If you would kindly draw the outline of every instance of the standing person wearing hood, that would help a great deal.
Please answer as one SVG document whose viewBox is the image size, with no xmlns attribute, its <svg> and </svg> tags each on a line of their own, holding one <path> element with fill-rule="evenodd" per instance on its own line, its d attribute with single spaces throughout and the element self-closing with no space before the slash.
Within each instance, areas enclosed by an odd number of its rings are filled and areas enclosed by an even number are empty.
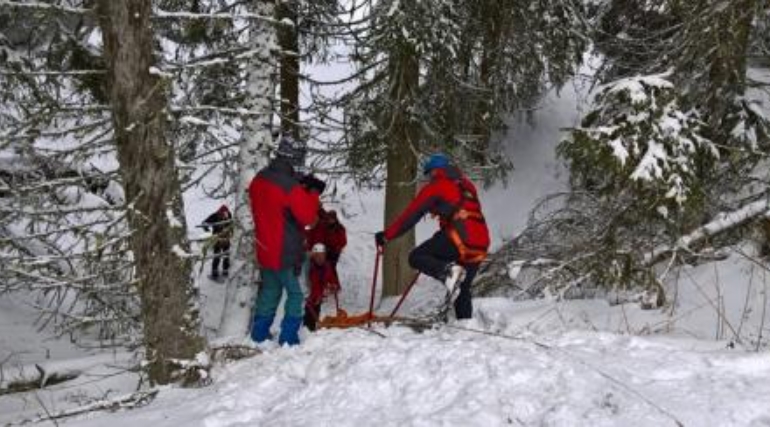
<svg viewBox="0 0 770 427">
<path fill-rule="evenodd" d="M 454 301 L 456 319 L 467 319 L 472 317 L 472 308 L 471 285 L 480 264 L 486 257 L 490 242 L 489 232 L 482 211 L 476 188 L 472 182 L 443 154 L 433 154 L 423 165 L 423 172 L 430 179 L 401 215 L 385 230 L 375 234 L 377 246 L 382 247 L 389 241 L 397 238 L 415 226 L 424 215 L 430 214 L 438 218 L 440 229 L 429 239 L 410 252 L 409 263 L 413 268 L 444 283 L 447 289 L 449 299 Z"/>
<path fill-rule="evenodd" d="M 262 282 L 258 291 L 251 333 L 252 339 L 259 343 L 271 338 L 270 329 L 283 293 L 287 294 L 278 344 L 299 345 L 298 331 L 303 321 L 303 294 L 298 278 L 304 256 L 304 229 L 316 223 L 320 196 L 326 184 L 311 175 L 301 177 L 297 170 L 304 167 L 306 148 L 304 143 L 285 136 L 280 141 L 275 157 L 268 166 L 259 172 L 250 184 L 249 193 L 255 229 L 257 259 L 261 269 Z"/>
<path fill-rule="evenodd" d="M 227 277 L 229 273 L 230 259 L 229 260 L 230 241 L 232 234 L 232 215 L 228 207 L 223 204 L 219 209 L 204 220 L 202 226 L 205 231 L 211 231 L 213 239 L 213 255 L 210 275 L 212 279 L 218 280 L 220 275 L 219 268 L 221 262 L 222 265 L 222 276 Z"/>
</svg>

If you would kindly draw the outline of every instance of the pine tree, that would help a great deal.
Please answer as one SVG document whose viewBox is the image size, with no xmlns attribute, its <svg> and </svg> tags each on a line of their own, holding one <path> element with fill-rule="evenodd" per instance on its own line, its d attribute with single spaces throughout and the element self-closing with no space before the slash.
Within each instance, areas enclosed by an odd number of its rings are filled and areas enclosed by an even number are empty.
<svg viewBox="0 0 770 427">
<path fill-rule="evenodd" d="M 417 164 L 420 154 L 425 152 L 426 144 L 423 125 L 428 121 L 428 113 L 420 103 L 421 68 L 432 56 L 453 51 L 458 44 L 456 2 L 444 2 L 438 8 L 428 2 L 414 2 L 382 1 L 373 6 L 363 31 L 365 35 L 355 47 L 354 57 L 369 74 L 366 80 L 345 99 L 348 145 L 347 158 L 351 168 L 373 178 L 383 164 L 386 169 L 385 223 L 390 223 L 403 211 L 415 194 L 417 176 Z M 408 263 L 408 253 L 414 246 L 414 235 L 413 231 L 387 246 L 383 263 L 384 295 L 393 295 L 399 293 L 413 274 Z"/>
<path fill-rule="evenodd" d="M 576 74 L 587 46 L 587 32 L 586 12 L 581 2 L 541 0 L 537 1 L 486 0 L 478 2 L 466 2 L 458 6 L 458 14 L 461 44 L 457 52 L 432 58 L 424 86 L 430 108 L 440 112 L 429 125 L 431 137 L 471 169 L 478 167 L 483 172 L 487 182 L 504 177 L 510 166 L 494 145 L 493 135 L 504 133 L 507 129 L 506 118 L 515 113 L 536 109 L 543 95 L 552 87 L 558 89 Z"/>
<path fill-rule="evenodd" d="M 193 285 L 181 190 L 175 165 L 176 159 L 173 147 L 167 140 L 165 111 L 167 107 L 166 90 L 162 79 L 152 73 L 154 65 L 154 43 L 151 23 L 152 5 L 151 0 L 101 0 L 96 7 L 104 40 L 105 60 L 108 72 L 109 92 L 120 171 L 127 199 L 131 206 L 128 212 L 128 219 L 132 229 L 131 245 L 137 272 L 150 380 L 154 383 L 164 384 L 176 380 L 181 361 L 192 361 L 203 348 L 203 342 L 199 335 L 199 317 L 196 304 L 197 293 Z"/>
<path fill-rule="evenodd" d="M 561 86 L 581 62 L 585 46 L 583 10 L 579 2 L 547 1 L 534 2 L 491 0 L 482 2 L 413 2 L 383 1 L 376 4 L 349 31 L 356 42 L 351 56 L 359 64 L 358 85 L 341 99 L 346 113 L 344 127 L 347 144 L 343 147 L 348 165 L 360 181 L 377 183 L 383 171 L 386 175 L 385 223 L 390 223 L 414 195 L 418 162 L 421 157 L 435 151 L 446 151 L 472 176 L 485 178 L 488 183 L 505 175 L 511 166 L 491 139 L 493 133 L 502 130 L 505 116 L 518 110 L 533 107 L 549 85 Z M 411 274 L 407 266 L 407 253 L 413 248 L 412 234 L 389 244 L 385 256 L 385 295 L 398 293 Z"/>
<path fill-rule="evenodd" d="M 16 2 L 0 4 L 0 56 L 3 60 L 0 69 L 0 120 L 3 130 L 0 134 L 0 151 L 4 160 L 0 162 L 0 274 L 3 291 L 23 291 L 33 293 L 45 325 L 55 325 L 57 333 L 78 337 L 83 330 L 92 331 L 108 343 L 133 345 L 140 325 L 138 300 L 134 291 L 128 244 L 129 231 L 125 219 L 125 197 L 117 170 L 103 160 L 112 154 L 111 126 L 104 82 L 104 69 L 100 53 L 90 41 L 96 25 L 88 10 L 74 8 L 64 12 L 37 2 Z"/>
<path fill-rule="evenodd" d="M 598 15 L 597 47 L 605 56 L 605 65 L 598 77 L 605 85 L 600 88 L 590 111 L 559 149 L 570 167 L 574 189 L 595 196 L 569 205 L 571 211 L 593 212 L 597 219 L 606 217 L 605 212 L 615 212 L 609 218 L 596 221 L 607 227 L 588 238 L 603 242 L 602 257 L 587 256 L 581 263 L 584 272 L 606 286 L 618 284 L 654 288 L 659 297 L 662 292 L 653 270 L 662 253 L 670 254 L 669 266 L 683 260 L 682 252 L 690 253 L 694 249 L 681 247 L 701 226 L 730 211 L 742 212 L 770 193 L 770 188 L 755 182 L 751 175 L 761 173 L 762 151 L 768 146 L 768 122 L 756 98 L 749 96 L 747 82 L 747 59 L 762 8 L 761 2 L 748 0 L 735 2 L 658 0 L 644 3 L 616 0 L 600 8 Z M 734 243 L 741 233 L 729 233 L 746 223 L 745 219 L 714 228 L 724 237 L 709 242 L 716 246 Z M 608 278 L 604 273 L 621 264 L 623 273 Z M 594 242 L 581 241 L 581 247 L 594 246 Z M 761 210 L 747 209 L 755 215 L 761 214 Z M 694 244 L 703 244 L 702 239 L 695 239 Z"/>
<path fill-rule="evenodd" d="M 256 294 L 256 284 L 258 277 L 256 262 L 253 221 L 248 194 L 248 188 L 255 174 L 266 165 L 273 147 L 272 128 L 272 112 L 276 110 L 274 103 L 275 83 L 273 77 L 275 70 L 276 37 L 278 29 L 274 23 L 263 21 L 251 23 L 248 45 L 257 53 L 246 62 L 245 97 L 244 107 L 250 111 L 259 111 L 264 113 L 244 118 L 239 144 L 238 159 L 238 174 L 233 191 L 236 199 L 235 219 L 236 223 L 236 231 L 234 236 L 233 265 L 234 274 L 228 279 L 225 303 L 218 333 L 224 337 L 240 338 L 247 334 L 251 315 L 251 310 Z M 259 1 L 252 10 L 262 16 L 273 16 L 275 12 L 275 4 L 270 1 Z"/>
</svg>

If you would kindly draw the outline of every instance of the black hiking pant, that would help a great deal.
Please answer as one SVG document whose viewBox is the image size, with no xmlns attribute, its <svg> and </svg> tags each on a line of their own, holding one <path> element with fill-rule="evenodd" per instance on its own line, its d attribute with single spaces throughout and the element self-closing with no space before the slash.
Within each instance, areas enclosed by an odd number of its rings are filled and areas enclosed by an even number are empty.
<svg viewBox="0 0 770 427">
<path fill-rule="evenodd" d="M 446 280 L 450 265 L 458 262 L 460 255 L 454 244 L 444 231 L 439 231 L 412 251 L 409 257 L 410 266 L 424 274 L 442 282 Z M 460 285 L 460 292 L 454 304 L 457 319 L 467 319 L 472 317 L 473 310 L 472 305 L 471 285 L 478 271 L 478 264 L 463 265 L 466 271 L 466 277 Z"/>
<path fill-rule="evenodd" d="M 219 276 L 219 267 L 221 261 L 223 273 L 225 276 L 229 274 L 230 260 L 229 256 L 230 246 L 229 240 L 218 240 L 214 243 L 213 250 L 213 255 L 211 271 L 211 275 L 215 277 Z"/>
<path fill-rule="evenodd" d="M 314 332 L 317 328 L 318 321 L 320 320 L 321 304 L 313 305 L 306 302 L 303 322 L 307 329 Z"/>
</svg>

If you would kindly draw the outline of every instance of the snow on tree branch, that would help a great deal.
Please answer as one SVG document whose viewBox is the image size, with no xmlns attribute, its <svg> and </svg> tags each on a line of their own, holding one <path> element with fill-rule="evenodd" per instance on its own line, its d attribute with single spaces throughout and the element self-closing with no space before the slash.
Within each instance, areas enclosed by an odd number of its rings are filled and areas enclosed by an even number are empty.
<svg viewBox="0 0 770 427">
<path fill-rule="evenodd" d="M 651 191 L 664 200 L 670 200 L 680 207 L 697 188 L 697 169 L 705 161 L 718 159 L 719 154 L 714 144 L 702 136 L 704 127 L 696 110 L 682 111 L 673 83 L 667 80 L 667 74 L 631 77 L 619 80 L 600 88 L 594 108 L 585 118 L 581 126 L 573 130 L 571 139 L 562 144 L 560 151 L 571 164 L 573 171 L 602 190 L 608 190 L 613 187 L 622 188 L 626 186 L 638 187 L 642 191 Z"/>
</svg>

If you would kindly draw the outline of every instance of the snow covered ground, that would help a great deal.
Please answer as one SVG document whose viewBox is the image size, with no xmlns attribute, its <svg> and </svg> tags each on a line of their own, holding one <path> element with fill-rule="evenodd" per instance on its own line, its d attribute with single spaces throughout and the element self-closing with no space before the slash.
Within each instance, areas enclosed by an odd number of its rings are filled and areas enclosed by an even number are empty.
<svg viewBox="0 0 770 427">
<path fill-rule="evenodd" d="M 290 349 L 268 346 L 255 358 L 215 367 L 212 386 L 194 390 L 165 387 L 151 405 L 130 411 L 89 414 L 58 422 L 74 426 L 203 426 L 208 427 L 282 425 L 450 425 L 661 426 L 681 424 L 688 426 L 770 426 L 770 354 L 754 350 L 769 334 L 767 269 L 736 252 L 728 259 L 681 270 L 677 281 L 672 276 L 667 284 L 671 305 L 664 310 L 641 310 L 637 304 L 612 305 L 605 300 L 514 302 L 502 299 L 478 299 L 476 319 L 419 332 L 403 326 L 304 333 L 302 346 Z M 49 340 L 50 330 L 37 331 L 31 309 L 7 296 L 0 299 L 0 361 L 12 354 L 5 373 L 70 361 L 84 372 L 80 379 L 33 392 L 0 396 L 0 425 L 132 392 L 138 386 L 138 376 L 126 370 L 137 363 L 126 355 L 87 351 L 64 340 Z M 497 246 L 523 229 L 529 211 L 540 197 L 566 187 L 566 174 L 553 155 L 563 128 L 576 124 L 581 91 L 567 86 L 560 97 L 549 96 L 535 115 L 535 128 L 521 119 L 512 121 L 507 146 L 516 168 L 507 184 L 483 192 L 482 199 Z M 344 191 L 328 205 L 338 210 L 349 231 L 350 245 L 340 263 L 343 284 L 342 305 L 354 314 L 367 305 L 373 258 L 373 233 L 382 227 L 382 194 L 376 191 Z M 442 297 L 440 285 L 424 279 L 402 310 L 411 314 L 433 311 Z M 204 323 L 212 331 L 220 317 L 223 286 L 205 279 L 201 276 Z M 192 238 L 203 236 L 193 227 L 221 204 L 192 191 L 185 198 Z M 427 237 L 436 226 L 429 220 L 418 227 L 418 238 Z M 388 311 L 394 300 L 377 301 L 380 311 Z"/>
<path fill-rule="evenodd" d="M 457 323 L 419 333 L 404 327 L 323 331 L 306 337 L 304 344 L 296 348 L 269 348 L 255 358 L 217 368 L 213 386 L 197 390 L 169 389 L 148 407 L 112 415 L 95 415 L 66 424 L 81 427 L 150 425 L 223 427 L 228 426 L 358 425 L 473 426 L 522 425 L 563 426 L 673 426 L 678 422 L 688 426 L 770 426 L 770 354 L 725 349 L 723 343 L 655 337 L 639 337 L 600 332 L 559 330 L 535 335 L 515 323 L 516 312 L 503 301 L 481 301 L 482 319 L 504 316 L 514 320 L 502 329 L 478 319 L 468 323 Z"/>
<path fill-rule="evenodd" d="M 122 350 L 117 351 L 99 348 L 96 341 L 81 339 L 80 346 L 76 345 L 66 337 L 55 338 L 51 327 L 40 328 L 35 310 L 29 306 L 30 302 L 24 294 L 7 294 L 0 296 L 0 425 L 32 418 L 48 411 L 56 412 L 62 409 L 86 405 L 97 399 L 112 398 L 115 394 L 136 388 L 139 383 L 139 376 L 135 369 L 139 363 L 135 355 Z M 8 385 L 19 380 L 48 381 L 48 377 L 63 374 L 77 375 L 76 379 L 24 393 L 2 394 Z"/>
</svg>

